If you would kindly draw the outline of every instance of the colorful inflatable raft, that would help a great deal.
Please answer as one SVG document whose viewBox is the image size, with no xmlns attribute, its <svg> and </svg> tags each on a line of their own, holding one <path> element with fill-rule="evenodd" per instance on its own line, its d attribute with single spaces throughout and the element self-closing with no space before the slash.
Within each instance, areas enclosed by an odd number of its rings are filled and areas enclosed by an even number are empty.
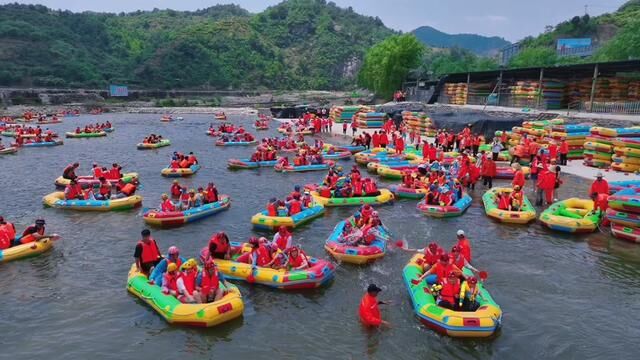
<svg viewBox="0 0 640 360">
<path fill-rule="evenodd" d="M 225 289 L 226 293 L 220 300 L 215 302 L 202 304 L 186 304 L 182 303 L 174 296 L 163 293 L 160 287 L 153 284 L 149 284 L 148 278 L 143 274 L 138 272 L 134 263 L 129 272 L 127 284 L 127 290 L 141 300 L 149 305 L 166 320 L 170 324 L 200 327 L 212 327 L 239 317 L 243 314 L 244 308 L 244 304 L 240 292 L 236 286 L 228 283 L 219 285 Z"/>
<path fill-rule="evenodd" d="M 606 216 L 608 220 L 614 223 L 621 225 L 632 227 L 636 227 L 640 228 L 640 214 L 636 214 L 628 212 L 621 211 L 609 208 L 606 212 Z"/>
<path fill-rule="evenodd" d="M 47 142 L 43 141 L 39 142 L 27 142 L 21 145 L 23 147 L 47 147 L 63 145 L 63 141 L 61 140 L 54 140 L 56 141 L 51 141 Z"/>
<path fill-rule="evenodd" d="M 249 282 L 268 286 L 282 290 L 294 290 L 315 288 L 327 285 L 335 275 L 335 266 L 331 263 L 325 260 L 311 257 L 307 257 L 309 268 L 302 270 L 293 270 L 277 269 L 253 266 L 252 265 L 231 260 L 215 259 L 218 270 L 228 279 L 248 281 Z M 231 242 L 232 252 L 238 254 L 251 251 L 248 243 Z M 206 248 L 201 251 L 201 256 L 206 256 L 208 249 Z"/>
<path fill-rule="evenodd" d="M 344 206 L 359 206 L 365 204 L 369 204 L 373 205 L 384 204 L 393 201 L 394 197 L 392 193 L 387 189 L 379 189 L 380 194 L 376 196 L 348 197 L 350 198 L 323 197 L 316 191 L 312 191 L 311 194 L 315 201 L 320 204 L 327 207 Z"/>
<path fill-rule="evenodd" d="M 523 207 L 521 211 L 514 211 L 502 210 L 498 208 L 497 195 L 501 192 L 511 193 L 514 190 L 510 188 L 493 188 L 484 193 L 482 198 L 484 205 L 486 214 L 490 217 L 498 221 L 506 223 L 525 224 L 535 220 L 536 216 L 536 211 L 525 194 L 524 196 Z"/>
<path fill-rule="evenodd" d="M 296 166 L 293 165 L 283 166 L 280 164 L 276 164 L 273 169 L 278 172 L 300 172 L 317 171 L 321 171 L 326 170 L 335 165 L 335 162 L 326 160 L 321 164 L 316 164 Z"/>
<path fill-rule="evenodd" d="M 216 147 L 217 146 L 248 146 L 257 144 L 257 140 L 249 141 L 225 141 L 219 140 L 215 142 Z"/>
<path fill-rule="evenodd" d="M 375 235 L 375 238 L 370 245 L 349 245 L 339 241 L 346 222 L 341 220 L 334 228 L 331 234 L 325 242 L 325 248 L 335 259 L 343 262 L 361 265 L 373 262 L 383 257 L 386 253 L 387 247 L 387 243 L 390 239 L 390 235 L 384 227 L 379 226 L 371 233 Z"/>
<path fill-rule="evenodd" d="M 0 150 L 0 155 L 14 154 L 15 153 L 18 151 L 18 148 L 14 147 L 7 147 L 5 148 Z"/>
<path fill-rule="evenodd" d="M 164 139 L 156 143 L 138 143 L 137 145 L 137 149 L 142 150 L 152 149 L 156 149 L 162 147 L 170 146 L 171 144 L 170 140 L 168 139 Z"/>
<path fill-rule="evenodd" d="M 619 239 L 621 239 L 636 243 L 640 243 L 640 228 L 634 227 L 629 227 L 622 225 L 611 223 L 611 231 L 613 236 Z"/>
<path fill-rule="evenodd" d="M 255 169 L 261 167 L 273 167 L 277 164 L 277 160 L 265 161 L 260 161 L 256 162 L 249 159 L 228 159 L 228 169 Z"/>
<path fill-rule="evenodd" d="M 631 187 L 629 188 L 623 189 L 610 196 L 608 200 L 609 208 L 625 212 L 640 213 L 640 187 Z"/>
<path fill-rule="evenodd" d="M 142 196 L 136 195 L 119 199 L 103 200 L 64 200 L 64 192 L 54 192 L 43 197 L 43 204 L 47 207 L 59 209 L 83 211 L 117 211 L 128 210 L 142 205 Z"/>
<path fill-rule="evenodd" d="M 0 249 L 0 263 L 23 259 L 40 255 L 44 252 L 50 250 L 53 246 L 54 241 L 50 238 L 43 238 L 34 242 L 28 243 L 10 247 L 6 249 Z"/>
<path fill-rule="evenodd" d="M 502 312 L 500 307 L 493 299 L 481 282 L 477 284 L 480 296 L 476 299 L 479 303 L 479 308 L 472 312 L 451 310 L 437 305 L 434 296 L 429 293 L 427 281 L 423 281 L 417 284 L 412 283 L 424 273 L 422 265 L 423 255 L 416 253 L 403 270 L 403 279 L 411 299 L 414 312 L 424 325 L 444 335 L 455 337 L 478 338 L 488 337 L 492 335 L 500 328 L 502 320 Z M 467 268 L 463 269 L 465 275 L 472 276 L 471 272 Z"/>
<path fill-rule="evenodd" d="M 389 186 L 389 190 L 393 193 L 395 197 L 403 199 L 416 199 L 418 200 L 423 198 L 428 193 L 428 189 L 421 188 L 419 189 L 405 187 L 403 184 L 398 185 L 394 184 Z"/>
<path fill-rule="evenodd" d="M 289 228 L 295 228 L 309 222 L 314 219 L 323 216 L 325 212 L 324 206 L 320 205 L 315 205 L 301 211 L 301 212 L 291 216 L 268 216 L 267 211 L 260 212 L 252 217 L 251 222 L 256 229 L 267 230 L 277 230 L 280 226 L 285 226 Z"/>
<path fill-rule="evenodd" d="M 593 201 L 589 199 L 570 198 L 554 203 L 542 213 L 539 219 L 545 226 L 553 230 L 571 233 L 588 233 L 596 230 L 600 221 L 600 213 L 593 213 L 594 206 Z"/>
<path fill-rule="evenodd" d="M 162 176 L 169 177 L 186 177 L 194 175 L 201 167 L 199 164 L 195 164 L 187 168 L 169 168 L 169 167 L 162 169 L 161 174 Z"/>
<path fill-rule="evenodd" d="M 103 131 L 99 131 L 99 132 L 86 133 L 82 132 L 80 133 L 70 132 L 66 132 L 65 135 L 68 138 L 87 138 L 102 137 L 107 136 L 107 133 Z"/>
<path fill-rule="evenodd" d="M 151 225 L 166 227 L 177 226 L 196 221 L 218 213 L 229 208 L 231 204 L 230 198 L 226 195 L 219 195 L 219 201 L 182 211 L 163 212 L 155 209 L 151 209 L 143 214 L 143 218 L 145 222 Z"/>
<path fill-rule="evenodd" d="M 427 204 L 424 200 L 418 203 L 417 209 L 425 215 L 428 216 L 440 218 L 456 217 L 461 215 L 468 209 L 472 202 L 472 198 L 466 193 L 463 193 L 463 196 L 451 206 L 447 206 L 433 205 Z"/>
</svg>

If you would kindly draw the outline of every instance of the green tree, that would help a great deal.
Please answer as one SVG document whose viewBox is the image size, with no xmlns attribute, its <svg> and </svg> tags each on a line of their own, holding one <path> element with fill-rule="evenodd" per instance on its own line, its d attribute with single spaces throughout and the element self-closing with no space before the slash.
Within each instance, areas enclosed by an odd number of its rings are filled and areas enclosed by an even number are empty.
<svg viewBox="0 0 640 360">
<path fill-rule="evenodd" d="M 558 64 L 558 57 L 555 50 L 553 48 L 545 47 L 530 47 L 523 50 L 510 60 L 509 67 L 514 68 L 539 67 L 552 66 Z"/>
<path fill-rule="evenodd" d="M 597 59 L 603 61 L 610 61 L 636 59 L 640 58 L 640 20 L 636 20 L 625 27 L 609 42 L 599 50 L 596 56 Z"/>
<path fill-rule="evenodd" d="M 374 46 L 367 52 L 365 57 L 364 62 L 359 74 L 359 83 L 363 86 L 373 91 L 380 96 L 388 98 L 402 85 L 402 83 L 411 70 L 419 66 L 420 60 L 425 49 L 424 45 L 412 34 L 406 34 L 393 36 Z"/>
</svg>

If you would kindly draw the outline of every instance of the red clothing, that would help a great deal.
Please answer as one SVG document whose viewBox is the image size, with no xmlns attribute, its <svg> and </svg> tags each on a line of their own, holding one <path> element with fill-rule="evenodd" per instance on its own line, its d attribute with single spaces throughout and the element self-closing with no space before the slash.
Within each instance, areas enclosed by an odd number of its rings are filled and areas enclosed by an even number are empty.
<svg viewBox="0 0 640 360">
<path fill-rule="evenodd" d="M 444 280 L 440 294 L 441 299 L 455 305 L 456 299 L 459 295 L 460 291 L 460 283 L 457 279 L 452 282 L 449 282 L 449 279 Z"/>
<path fill-rule="evenodd" d="M 592 184 L 590 188 L 590 192 L 589 195 L 594 194 L 592 193 L 603 194 L 609 194 L 609 185 L 607 181 L 603 179 L 601 180 L 596 179 Z"/>
<path fill-rule="evenodd" d="M 164 212 L 171 212 L 175 211 L 175 207 L 171 201 L 169 200 L 171 199 L 167 199 L 163 201 L 161 205 L 161 211 Z"/>
<path fill-rule="evenodd" d="M 460 252 L 469 263 L 471 263 L 472 256 L 472 252 L 470 243 L 468 239 L 469 238 L 464 237 L 460 239 L 459 238 L 457 244 L 460 248 Z"/>
<path fill-rule="evenodd" d="M 379 147 L 380 143 L 380 135 L 378 133 L 374 133 L 372 136 L 372 143 L 374 148 Z"/>
<path fill-rule="evenodd" d="M 142 248 L 140 259 L 141 263 L 150 263 L 154 262 L 158 260 L 160 256 L 160 252 L 158 248 L 157 244 L 154 239 L 150 239 L 150 241 L 146 243 L 143 241 L 139 241 L 138 245 L 139 244 Z"/>
<path fill-rule="evenodd" d="M 377 297 L 373 296 L 367 293 L 363 296 L 359 308 L 359 313 L 360 319 L 363 324 L 367 326 L 372 326 L 376 327 L 380 325 L 382 321 L 378 303 Z"/>
<path fill-rule="evenodd" d="M 492 159 L 488 159 L 482 163 L 482 165 L 481 172 L 482 176 L 494 177 L 497 175 L 497 171 L 496 164 Z"/>
<path fill-rule="evenodd" d="M 525 179 L 523 170 L 519 170 L 515 172 L 513 181 L 512 182 L 512 187 L 515 187 L 517 184 L 522 189 L 525 183 Z"/>
<path fill-rule="evenodd" d="M 561 154 L 568 154 L 569 150 L 569 147 L 567 142 L 566 141 L 562 141 L 561 145 L 560 143 L 559 152 Z"/>
<path fill-rule="evenodd" d="M 608 199 L 609 195 L 607 194 L 599 194 L 597 198 L 594 202 L 594 211 L 596 210 L 600 210 L 603 212 L 607 211 L 608 205 Z"/>
<path fill-rule="evenodd" d="M 379 141 L 380 145 L 388 145 L 389 141 L 387 135 L 385 133 L 381 133 L 379 137 Z"/>
</svg>

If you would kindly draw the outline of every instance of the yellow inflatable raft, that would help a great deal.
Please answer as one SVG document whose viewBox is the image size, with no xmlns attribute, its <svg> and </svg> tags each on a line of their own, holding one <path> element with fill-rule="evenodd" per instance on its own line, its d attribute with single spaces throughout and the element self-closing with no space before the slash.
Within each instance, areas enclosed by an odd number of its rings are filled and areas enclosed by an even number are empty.
<svg viewBox="0 0 640 360">
<path fill-rule="evenodd" d="M 144 274 L 138 272 L 134 263 L 129 271 L 127 285 L 127 290 L 149 305 L 169 323 L 174 324 L 198 327 L 212 327 L 239 317 L 243 314 L 244 304 L 240 292 L 237 287 L 231 284 L 227 283 L 225 285 L 227 292 L 220 301 L 202 304 L 185 304 L 180 302 L 175 296 L 164 294 L 159 286 L 155 285 L 149 284 L 148 279 Z"/>
<path fill-rule="evenodd" d="M 70 210 L 85 211 L 113 211 L 128 210 L 140 206 L 142 202 L 142 196 L 136 195 L 118 199 L 104 200 L 65 200 L 64 196 L 64 192 L 59 191 L 46 195 L 43 199 L 43 204 L 47 207 Z"/>
<path fill-rule="evenodd" d="M 503 210 L 498 208 L 498 194 L 503 192 L 510 193 L 514 190 L 511 188 L 492 188 L 485 193 L 482 198 L 484 205 L 486 214 L 490 217 L 498 221 L 506 223 L 522 224 L 526 224 L 536 219 L 536 211 L 525 194 L 524 198 L 522 211 L 513 211 Z"/>
<path fill-rule="evenodd" d="M 25 244 L 14 246 L 0 251 L 0 263 L 27 258 L 39 255 L 44 252 L 50 250 L 53 246 L 54 241 L 50 238 L 43 238 L 37 241 Z"/>
</svg>

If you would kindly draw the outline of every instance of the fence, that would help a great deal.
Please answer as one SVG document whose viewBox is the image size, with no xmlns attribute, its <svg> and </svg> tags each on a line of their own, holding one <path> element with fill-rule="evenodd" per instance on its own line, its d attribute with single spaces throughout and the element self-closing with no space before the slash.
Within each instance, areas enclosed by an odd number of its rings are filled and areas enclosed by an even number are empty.
<svg viewBox="0 0 640 360">
<path fill-rule="evenodd" d="M 594 101 L 593 103 L 588 101 L 580 103 L 580 111 L 598 113 L 606 113 L 629 114 L 640 114 L 640 101 L 627 101 L 605 102 L 598 102 Z"/>
</svg>

